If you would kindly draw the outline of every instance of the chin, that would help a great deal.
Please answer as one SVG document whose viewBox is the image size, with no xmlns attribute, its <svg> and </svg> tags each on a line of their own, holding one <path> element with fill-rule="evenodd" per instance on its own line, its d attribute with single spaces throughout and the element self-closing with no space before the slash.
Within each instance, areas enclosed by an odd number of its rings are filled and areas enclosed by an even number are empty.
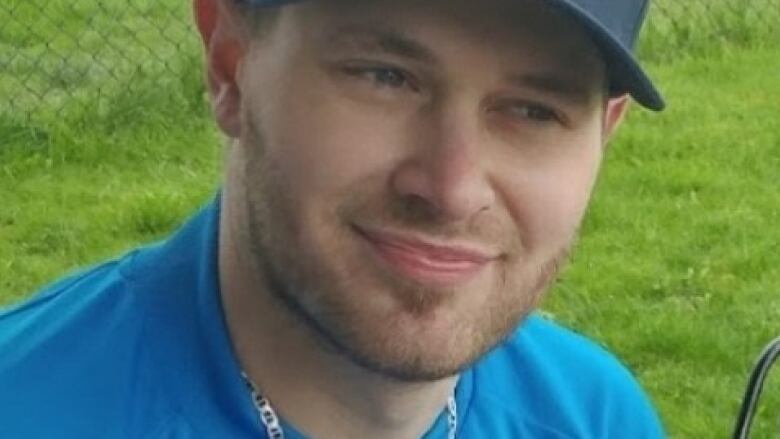
<svg viewBox="0 0 780 439">
<path fill-rule="evenodd" d="M 367 328 L 364 333 L 372 336 L 362 340 L 352 340 L 351 346 L 345 346 L 344 353 L 355 363 L 367 369 L 398 380 L 410 382 L 420 382 L 441 380 L 458 374 L 469 367 L 487 352 L 504 339 L 516 325 L 514 321 L 503 328 L 486 333 L 484 328 L 461 326 L 452 323 L 455 319 L 449 316 L 438 319 L 435 312 L 424 320 L 401 318 L 394 322 L 389 322 L 381 327 Z"/>
<path fill-rule="evenodd" d="M 296 297 L 287 297 L 288 305 L 307 325 L 328 350 L 334 351 L 367 370 L 398 380 L 412 382 L 434 381 L 456 375 L 504 339 L 529 311 L 527 300 L 518 301 L 518 297 L 489 288 L 475 288 L 479 285 L 456 290 L 432 289 L 397 281 L 389 282 L 382 277 L 375 277 L 364 265 L 361 271 L 352 271 L 350 279 L 341 284 L 343 288 L 334 288 L 327 291 L 319 290 L 317 299 Z"/>
</svg>

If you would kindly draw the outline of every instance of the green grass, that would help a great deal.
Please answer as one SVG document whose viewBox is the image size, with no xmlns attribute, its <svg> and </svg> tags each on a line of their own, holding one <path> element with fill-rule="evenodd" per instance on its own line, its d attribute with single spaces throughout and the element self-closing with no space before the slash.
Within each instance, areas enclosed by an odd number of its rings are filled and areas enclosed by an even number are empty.
<svg viewBox="0 0 780 439">
<path fill-rule="evenodd" d="M 751 365 L 763 345 L 780 332 L 780 111 L 780 38 L 754 14 L 758 0 L 741 0 L 755 5 L 730 13 L 734 0 L 713 0 L 701 3 L 661 0 L 641 50 L 669 102 L 669 111 L 659 115 L 635 109 L 611 148 L 576 254 L 544 307 L 556 318 L 605 343 L 631 366 L 658 405 L 672 437 L 692 439 L 728 437 Z M 221 144 L 204 101 L 196 37 L 181 24 L 187 19 L 186 3 L 167 9 L 150 0 L 132 2 L 152 19 L 125 10 L 125 2 L 102 2 L 100 9 L 85 2 L 51 0 L 43 18 L 32 2 L 8 0 L 0 8 L 0 15 L 15 7 L 14 19 L 0 26 L 0 304 L 14 302 L 62 274 L 164 236 L 214 193 L 220 177 Z M 754 438 L 776 438 L 780 432 L 780 372 L 770 377 Z M 715 10 L 707 20 L 691 9 L 702 3 Z M 687 19 L 672 21 L 657 15 L 663 7 Z M 139 37 L 129 37 L 126 29 L 137 29 Z"/>
<path fill-rule="evenodd" d="M 738 47 L 764 45 L 774 46 L 780 39 L 780 0 L 652 0 L 648 23 L 644 30 L 640 53 L 643 59 L 657 61 L 669 61 L 688 56 L 705 56 L 729 47 Z"/>
<path fill-rule="evenodd" d="M 731 51 L 705 59 L 689 59 L 651 69 L 666 91 L 670 109 L 660 116 L 636 110 L 612 147 L 571 269 L 565 274 L 547 307 L 560 319 L 600 339 L 624 356 L 656 399 L 674 437 L 689 438 L 728 437 L 749 368 L 763 345 L 780 333 L 780 229 L 777 225 L 780 214 L 780 104 L 780 48 Z M 780 380 L 775 379 L 768 387 L 764 408 L 755 437 L 776 438 L 780 432 Z"/>
</svg>

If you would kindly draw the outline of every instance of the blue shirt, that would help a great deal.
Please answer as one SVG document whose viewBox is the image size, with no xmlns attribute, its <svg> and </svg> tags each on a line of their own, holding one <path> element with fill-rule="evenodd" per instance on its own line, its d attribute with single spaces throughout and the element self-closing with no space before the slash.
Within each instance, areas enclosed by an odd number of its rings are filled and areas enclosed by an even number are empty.
<svg viewBox="0 0 780 439">
<path fill-rule="evenodd" d="M 229 340 L 220 301 L 217 277 L 218 202 L 212 203 L 164 243 L 136 251 L 53 284 L 24 303 L 0 313 L 0 437 L 7 439 L 69 438 L 220 439 L 265 438 Z M 456 392 L 460 438 L 514 439 L 519 438 L 664 438 L 656 413 L 630 373 L 613 357 L 592 342 L 534 314 L 515 333 L 462 375 Z M 446 417 L 443 413 L 424 438 L 446 438 Z M 300 439 L 304 437 L 289 425 L 284 425 L 287 437 Z"/>
</svg>

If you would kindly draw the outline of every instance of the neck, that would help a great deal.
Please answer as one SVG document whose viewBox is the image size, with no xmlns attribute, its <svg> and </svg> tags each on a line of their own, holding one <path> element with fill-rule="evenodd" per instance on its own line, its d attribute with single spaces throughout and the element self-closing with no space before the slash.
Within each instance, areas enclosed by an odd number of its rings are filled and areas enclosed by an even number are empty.
<svg viewBox="0 0 780 439">
<path fill-rule="evenodd" d="M 241 366 L 263 395 L 268 398 L 279 415 L 304 433 L 316 438 L 418 438 L 426 432 L 445 408 L 447 399 L 453 393 L 456 377 L 434 382 L 408 383 L 383 376 L 358 366 L 342 355 L 335 353 L 269 292 L 262 276 L 258 271 L 239 231 L 246 230 L 241 223 L 241 197 L 227 189 L 223 192 L 219 244 L 219 267 L 221 295 L 231 339 Z"/>
</svg>

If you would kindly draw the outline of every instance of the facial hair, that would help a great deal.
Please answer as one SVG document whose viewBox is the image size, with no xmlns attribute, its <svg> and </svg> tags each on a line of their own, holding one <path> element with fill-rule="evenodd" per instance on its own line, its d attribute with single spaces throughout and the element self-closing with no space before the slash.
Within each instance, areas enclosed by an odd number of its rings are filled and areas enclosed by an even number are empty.
<svg viewBox="0 0 780 439">
<path fill-rule="evenodd" d="M 247 115 L 249 133 L 237 147 L 244 148 L 245 222 L 254 266 L 267 282 L 258 289 L 258 294 L 268 293 L 280 307 L 304 326 L 322 349 L 344 356 L 357 365 L 384 376 L 407 382 L 434 381 L 458 374 L 507 337 L 536 306 L 568 254 L 569 242 L 544 260 L 533 260 L 525 254 L 522 242 L 508 221 L 487 217 L 477 222 L 456 224 L 448 223 L 425 201 L 415 198 L 403 198 L 388 192 L 378 179 L 370 178 L 333 197 L 334 203 L 321 203 L 316 211 L 306 210 L 295 196 L 288 177 L 266 150 L 265 139 L 258 125 Z M 459 238 L 475 242 L 502 243 L 508 256 L 497 263 L 496 276 L 479 298 L 478 306 L 465 307 L 458 303 L 460 292 L 426 286 L 368 267 L 355 251 L 354 223 L 392 226 L 444 239 Z M 427 324 L 447 315 L 446 337 L 430 340 Z M 390 297 L 391 306 L 372 306 L 374 297 Z"/>
</svg>

